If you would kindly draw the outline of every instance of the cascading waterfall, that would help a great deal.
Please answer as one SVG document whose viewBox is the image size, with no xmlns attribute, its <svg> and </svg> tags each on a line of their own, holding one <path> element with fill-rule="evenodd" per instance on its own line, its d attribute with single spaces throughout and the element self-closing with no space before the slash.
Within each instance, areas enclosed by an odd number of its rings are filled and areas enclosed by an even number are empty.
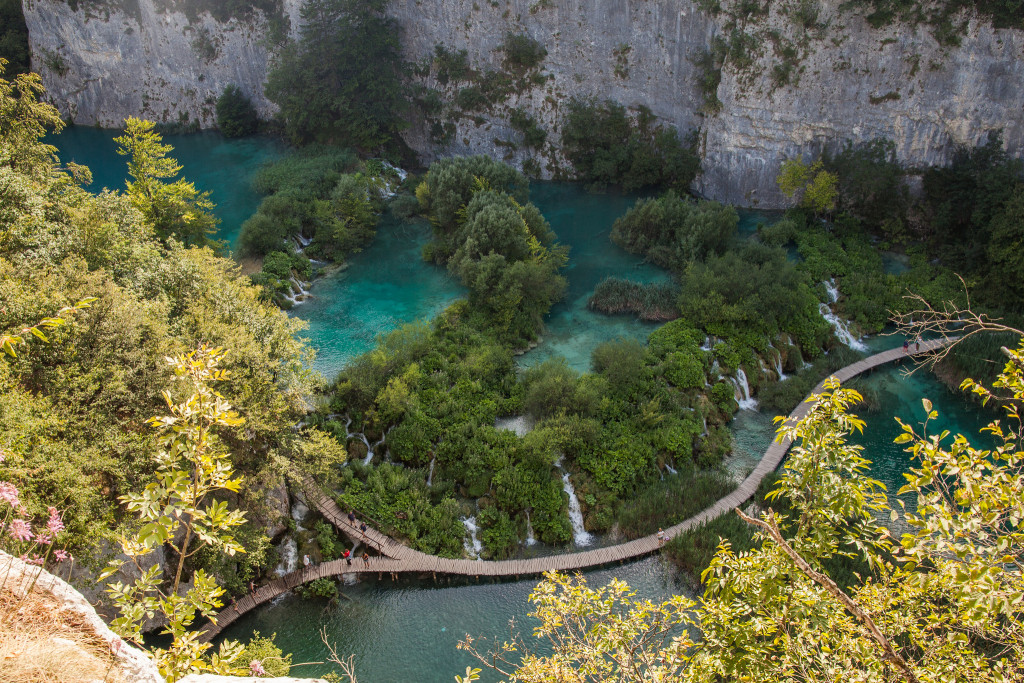
<svg viewBox="0 0 1024 683">
<path fill-rule="evenodd" d="M 666 463 L 665 465 L 665 469 L 672 475 L 677 475 L 678 471 Z"/>
<path fill-rule="evenodd" d="M 481 559 L 480 555 L 483 549 L 482 544 L 477 537 L 477 532 L 479 528 L 476 523 L 475 515 L 462 519 L 463 524 L 469 534 L 469 538 L 464 541 L 464 550 L 480 562 Z"/>
<path fill-rule="evenodd" d="M 431 459 L 429 468 L 428 477 L 426 482 L 427 488 L 432 487 L 432 479 L 436 458 L 436 457 Z"/>
<path fill-rule="evenodd" d="M 846 323 L 835 314 L 831 310 L 828 305 L 824 303 L 819 303 L 819 311 L 822 316 L 832 327 L 835 335 L 841 343 L 852 349 L 859 351 L 867 351 L 867 347 L 855 338 L 849 330 Z"/>
<path fill-rule="evenodd" d="M 278 565 L 275 569 L 275 573 L 279 576 L 283 576 L 292 572 L 298 568 L 298 552 L 297 543 L 294 538 L 290 537 L 280 546 L 280 561 Z"/>
<path fill-rule="evenodd" d="M 526 512 L 527 530 L 527 534 L 525 542 L 526 546 L 532 546 L 537 543 L 532 526 L 529 511 Z"/>
<path fill-rule="evenodd" d="M 838 301 L 839 295 L 839 289 L 835 282 L 834 278 L 833 278 L 823 283 L 826 289 L 829 299 L 829 303 L 834 303 Z"/>
<path fill-rule="evenodd" d="M 771 345 L 768 347 L 776 353 L 772 356 L 773 368 L 777 374 L 778 381 L 784 381 L 787 377 L 783 371 L 782 358 L 782 352 Z"/>
<path fill-rule="evenodd" d="M 751 398 L 749 385 L 746 375 L 742 368 L 738 368 L 736 372 L 735 378 L 730 378 L 734 385 L 735 389 L 735 396 L 740 408 L 746 410 L 756 410 L 758 405 L 756 399 Z"/>
<path fill-rule="evenodd" d="M 569 473 L 561 467 L 561 457 L 556 464 L 563 472 L 562 480 L 563 482 L 563 489 L 567 494 L 569 498 L 569 515 L 573 530 L 574 541 L 577 546 L 583 546 L 590 545 L 593 541 L 593 536 L 585 530 L 581 507 L 571 482 Z"/>
<path fill-rule="evenodd" d="M 367 454 L 363 462 L 364 465 L 369 465 L 374 457 L 374 452 L 372 447 L 368 441 L 367 437 L 362 433 L 358 433 L 354 435 L 359 437 L 367 447 Z"/>
<path fill-rule="evenodd" d="M 708 352 L 712 350 L 713 346 L 712 339 L 710 336 L 706 336 L 704 343 L 699 347 L 702 351 Z"/>
<path fill-rule="evenodd" d="M 284 298 L 290 302 L 294 306 L 302 303 L 312 296 L 308 288 L 311 284 L 300 280 L 293 274 L 289 281 L 291 285 L 290 291 L 286 294 L 284 294 Z"/>
<path fill-rule="evenodd" d="M 858 351 L 867 351 L 867 347 L 856 339 L 849 330 L 846 322 L 839 318 L 831 309 L 828 303 L 819 303 L 819 312 L 822 316 L 832 327 L 835 335 L 840 342 L 848 347 Z M 835 303 L 839 297 L 839 291 L 834 280 L 830 280 L 823 283 L 826 289 L 830 303 Z"/>
</svg>

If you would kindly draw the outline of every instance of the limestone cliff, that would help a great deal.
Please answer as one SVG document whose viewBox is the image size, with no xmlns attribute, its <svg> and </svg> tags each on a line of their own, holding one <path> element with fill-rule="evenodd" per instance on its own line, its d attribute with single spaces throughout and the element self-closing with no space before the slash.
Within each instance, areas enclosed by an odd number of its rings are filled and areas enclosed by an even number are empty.
<svg viewBox="0 0 1024 683">
<path fill-rule="evenodd" d="M 883 137 L 894 140 L 900 160 L 911 165 L 944 163 L 956 143 L 975 144 L 1000 127 L 1011 154 L 1024 150 L 1024 38 L 1020 31 L 995 30 L 979 19 L 968 20 L 957 47 L 940 46 L 927 27 L 871 28 L 862 17 L 839 9 L 842 0 L 821 0 L 813 17 L 797 22 L 797 0 L 767 3 L 765 13 L 740 18 L 726 10 L 709 16 L 688 0 L 392 0 L 390 11 L 402 25 L 408 60 L 427 66 L 436 45 L 465 50 L 474 69 L 502 69 L 501 43 L 509 32 L 527 34 L 545 45 L 548 53 L 532 85 L 469 113 L 451 108 L 460 85 L 438 83 L 436 69 L 422 68 L 421 84 L 442 94 L 445 122 L 455 127 L 440 139 L 422 119 L 409 130 L 408 143 L 428 161 L 442 155 L 482 152 L 522 162 L 532 157 L 548 173 L 563 165 L 554 143 L 564 105 L 573 97 L 611 98 L 629 107 L 643 105 L 684 133 L 699 128 L 705 170 L 696 188 L 712 198 L 769 208 L 783 204 L 773 179 L 785 157 L 818 153 L 823 146 Z M 78 123 L 115 125 L 126 115 L 142 115 L 169 122 L 198 120 L 203 127 L 214 124 L 212 103 L 227 83 L 235 83 L 251 96 L 263 116 L 274 110 L 261 93 L 268 62 L 264 21 L 218 23 L 207 16 L 190 22 L 183 14 L 161 11 L 159 0 L 137 0 L 138 13 L 73 11 L 61 0 L 26 0 L 25 8 L 35 68 L 40 71 L 55 103 Z M 729 45 L 717 91 L 718 108 L 708 106 L 696 82 L 705 73 L 695 64 L 716 42 Z M 529 112 L 548 133 L 548 145 L 538 152 L 524 149 L 507 118 L 514 108 Z M 285 11 L 295 27 L 300 0 L 284 0 Z"/>
</svg>

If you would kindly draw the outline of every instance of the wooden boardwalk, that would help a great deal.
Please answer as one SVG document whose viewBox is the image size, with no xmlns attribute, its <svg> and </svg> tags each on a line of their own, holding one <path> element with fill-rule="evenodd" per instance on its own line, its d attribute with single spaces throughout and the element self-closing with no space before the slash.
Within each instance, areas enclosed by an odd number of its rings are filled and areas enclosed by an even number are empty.
<svg viewBox="0 0 1024 683">
<path fill-rule="evenodd" d="M 443 558 L 414 550 L 370 527 L 363 533 L 348 522 L 347 515 L 315 483 L 307 479 L 305 488 L 309 502 L 329 521 L 352 540 L 362 542 L 381 553 L 365 562 L 360 558 L 327 562 L 295 571 L 261 586 L 254 593 L 244 596 L 218 614 L 215 623 L 207 625 L 201 639 L 208 641 L 246 612 L 300 585 L 320 578 L 361 573 L 395 576 L 400 573 L 441 574 L 481 577 L 516 577 L 542 574 L 547 571 L 581 570 L 633 559 L 657 552 L 660 546 L 656 534 L 610 547 L 521 560 L 489 561 Z M 752 496 L 763 478 L 778 467 L 791 444 L 787 441 L 772 443 L 754 469 L 735 490 L 698 514 L 664 531 L 671 538 L 683 531 L 702 524 L 740 506 Z M 829 375 L 845 382 L 863 372 L 906 356 L 902 348 L 896 348 L 866 358 Z M 812 405 L 805 400 L 787 417 L 790 422 L 805 417 Z M 922 343 L 919 353 L 924 354 L 950 343 L 951 339 L 941 339 Z M 820 394 L 826 379 L 814 388 L 812 394 Z"/>
</svg>

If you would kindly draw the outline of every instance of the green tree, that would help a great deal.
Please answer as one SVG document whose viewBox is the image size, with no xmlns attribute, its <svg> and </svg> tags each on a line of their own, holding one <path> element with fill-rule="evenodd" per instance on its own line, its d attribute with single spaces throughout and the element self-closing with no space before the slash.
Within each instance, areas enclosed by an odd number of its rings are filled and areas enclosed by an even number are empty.
<svg viewBox="0 0 1024 683">
<path fill-rule="evenodd" d="M 131 179 L 127 184 L 127 193 L 133 205 L 140 210 L 162 239 L 174 238 L 188 245 L 205 245 L 211 243 L 210 237 L 215 231 L 218 220 L 212 213 L 214 206 L 209 197 L 211 193 L 198 191 L 193 184 L 182 178 L 170 183 L 162 181 L 176 177 L 183 167 L 167 154 L 173 150 L 173 146 L 162 144 L 162 137 L 153 131 L 155 123 L 130 117 L 125 122 L 124 134 L 116 139 L 118 154 L 129 157 L 128 172 Z"/>
<path fill-rule="evenodd" d="M 0 0 L 0 59 L 7 60 L 9 74 L 16 75 L 28 72 L 30 67 L 30 53 L 28 39 L 28 32 L 23 12 L 21 0 Z"/>
<path fill-rule="evenodd" d="M 229 138 L 240 137 L 253 134 L 257 131 L 259 123 L 257 113 L 251 101 L 241 90 L 238 86 L 231 84 L 226 87 L 217 101 L 216 110 L 217 124 L 223 135 Z"/>
<path fill-rule="evenodd" d="M 387 0 L 306 0 L 301 9 L 302 26 L 299 40 L 286 46 L 270 71 L 265 90 L 268 98 L 279 106 L 288 136 L 295 142 L 317 141 L 350 146 L 365 150 L 399 149 L 397 134 L 406 126 L 402 117 L 407 105 L 401 56 L 400 29 L 385 13 Z"/>
<path fill-rule="evenodd" d="M 121 551 L 130 558 L 142 576 L 133 584 L 112 583 L 107 589 L 122 614 L 111 624 L 123 637 L 143 645 L 142 624 L 159 612 L 168 622 L 163 632 L 174 639 L 167 648 L 157 647 L 152 653 L 163 675 L 171 681 L 195 672 L 233 673 L 233 663 L 241 654 L 241 646 L 229 640 L 221 645 L 219 652 L 207 661 L 205 654 L 212 646 L 199 640 L 199 633 L 188 630 L 198 615 L 213 617 L 224 591 L 202 568 L 192 574 L 192 585 L 183 595 L 179 592 L 187 559 L 201 550 L 196 544 L 213 546 L 231 555 L 244 550 L 234 537 L 233 530 L 245 522 L 243 512 L 228 509 L 228 502 L 215 499 L 216 494 L 239 491 L 241 479 L 234 476 L 229 454 L 221 446 L 214 429 L 244 424 L 225 399 L 208 386 L 213 382 L 227 380 L 228 372 L 218 367 L 225 356 L 223 350 L 200 347 L 197 351 L 167 359 L 177 379 L 188 383 L 189 397 L 175 401 L 170 391 L 163 393 L 171 415 L 151 418 L 150 424 L 160 432 L 157 480 L 147 485 L 143 492 L 121 497 L 128 510 L 138 515 L 141 526 L 133 536 L 120 538 Z M 164 585 L 159 561 L 144 570 L 139 561 L 160 546 L 170 549 L 178 560 L 172 581 Z M 121 560 L 114 560 L 103 576 L 109 576 L 121 568 Z"/>
<path fill-rule="evenodd" d="M 809 166 L 799 159 L 792 159 L 784 162 L 776 179 L 779 189 L 789 198 L 798 197 L 798 205 L 819 214 L 828 213 L 835 209 L 838 193 L 838 175 L 825 170 L 823 161 L 819 159 Z"/>
</svg>

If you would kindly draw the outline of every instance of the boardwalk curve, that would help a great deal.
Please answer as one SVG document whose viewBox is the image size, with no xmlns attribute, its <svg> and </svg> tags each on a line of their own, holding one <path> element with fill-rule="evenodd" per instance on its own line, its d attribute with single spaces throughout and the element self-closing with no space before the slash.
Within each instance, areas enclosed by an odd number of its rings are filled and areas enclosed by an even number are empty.
<svg viewBox="0 0 1024 683">
<path fill-rule="evenodd" d="M 365 534 L 350 524 L 345 513 L 313 482 L 306 479 L 307 500 L 330 522 L 351 539 L 372 546 L 382 554 L 365 562 L 360 558 L 330 561 L 295 571 L 261 586 L 254 592 L 244 596 L 218 614 L 215 622 L 207 625 L 200 639 L 207 642 L 245 613 L 300 585 L 317 579 L 353 573 L 384 574 L 414 573 L 498 577 L 515 577 L 541 574 L 547 571 L 581 570 L 645 556 L 659 550 L 660 545 L 656 534 L 613 546 L 545 557 L 517 560 L 489 561 L 443 558 L 416 551 L 372 528 L 367 528 Z M 665 530 L 667 536 L 673 537 L 683 531 L 705 523 L 742 504 L 752 496 L 763 478 L 778 467 L 789 448 L 790 440 L 772 443 L 753 470 L 735 490 L 699 513 Z M 813 389 L 812 394 L 822 393 L 824 382 L 833 377 L 844 382 L 868 370 L 908 356 L 901 346 L 865 358 L 832 374 Z M 910 350 L 909 355 L 925 354 L 951 343 L 953 339 L 938 339 L 921 343 L 919 351 Z M 804 417 L 813 405 L 804 400 L 790 414 L 786 420 L 794 422 Z"/>
</svg>

